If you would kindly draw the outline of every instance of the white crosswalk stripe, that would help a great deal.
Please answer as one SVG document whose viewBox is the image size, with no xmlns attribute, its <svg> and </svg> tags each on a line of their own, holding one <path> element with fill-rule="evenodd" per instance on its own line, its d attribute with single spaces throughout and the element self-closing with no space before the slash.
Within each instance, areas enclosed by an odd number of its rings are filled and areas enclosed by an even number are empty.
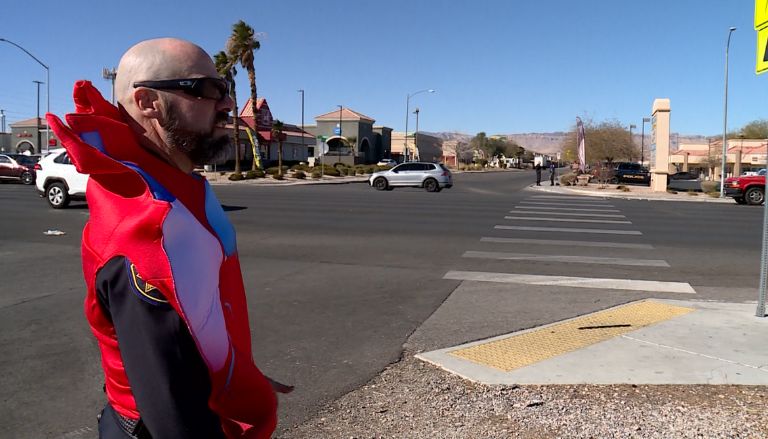
<svg viewBox="0 0 768 439">
<path fill-rule="evenodd" d="M 623 230 L 590 229 L 574 228 L 565 228 L 543 227 L 512 226 L 497 225 L 496 224 L 495 229 L 506 230 L 531 231 L 552 232 L 577 233 L 606 234 L 629 235 L 642 235 L 641 231 Z"/>
<path fill-rule="evenodd" d="M 583 213 L 563 212 L 541 211 L 531 211 L 527 210 L 521 211 L 513 211 L 508 212 L 514 214 L 532 214 L 564 216 L 574 216 L 589 217 L 612 218 L 626 218 L 626 215 L 614 214 L 605 214 Z"/>
<path fill-rule="evenodd" d="M 530 205 L 534 205 L 568 207 L 614 207 L 613 205 L 607 204 L 601 204 L 597 203 L 593 204 L 583 203 L 570 203 L 550 202 L 528 201 L 521 201 L 520 204 Z"/>
<path fill-rule="evenodd" d="M 485 242 L 516 244 L 539 245 L 561 246 L 574 247 L 589 247 L 612 248 L 621 248 L 643 250 L 653 250 L 654 246 L 647 244 L 621 243 L 610 242 L 590 241 L 560 240 L 526 239 L 518 238 L 489 237 L 482 237 L 480 241 Z"/>
<path fill-rule="evenodd" d="M 616 258 L 563 255 L 547 255 L 520 253 L 496 252 L 474 251 L 467 251 L 461 256 L 467 258 L 491 259 L 502 260 L 529 261 L 542 262 L 554 262 L 609 265 L 636 266 L 663 267 L 669 267 L 669 265 L 665 260 L 651 259 Z"/>
<path fill-rule="evenodd" d="M 552 207 L 528 206 L 515 206 L 516 209 L 526 209 L 549 210 L 566 211 L 570 211 L 577 212 L 575 211 L 590 212 L 606 212 L 617 213 L 621 210 L 613 209 L 607 209 L 585 208 L 574 208 Z"/>
<path fill-rule="evenodd" d="M 697 294 L 690 284 L 682 282 L 668 282 L 640 280 L 593 278 L 516 274 L 512 273 L 499 273 L 464 271 L 449 271 L 443 279 L 504 283 L 539 285 L 600 289 L 624 290 L 648 292 L 658 292 L 692 294 Z"/>
<path fill-rule="evenodd" d="M 574 218 L 558 218 L 536 217 L 505 216 L 504 219 L 511 220 L 539 221 L 562 222 L 596 223 L 611 224 L 632 224 L 631 221 L 596 219 Z"/>
</svg>

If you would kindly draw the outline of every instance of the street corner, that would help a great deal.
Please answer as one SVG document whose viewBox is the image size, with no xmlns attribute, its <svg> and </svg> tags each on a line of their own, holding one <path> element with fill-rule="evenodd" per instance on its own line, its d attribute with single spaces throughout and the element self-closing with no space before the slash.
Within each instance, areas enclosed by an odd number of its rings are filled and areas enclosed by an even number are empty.
<svg viewBox="0 0 768 439">
<path fill-rule="evenodd" d="M 418 358 L 471 381 L 492 385 L 537 384 L 768 384 L 768 368 L 758 356 L 759 337 L 768 327 L 768 323 L 749 315 L 755 305 L 646 299 L 556 323 L 444 349 L 418 354 Z M 744 332 L 754 335 L 745 338 Z"/>
</svg>

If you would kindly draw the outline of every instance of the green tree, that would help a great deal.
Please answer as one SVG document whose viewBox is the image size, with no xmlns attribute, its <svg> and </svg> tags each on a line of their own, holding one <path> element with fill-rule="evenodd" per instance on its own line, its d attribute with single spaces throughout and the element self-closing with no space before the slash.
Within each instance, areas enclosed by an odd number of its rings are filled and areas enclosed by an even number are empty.
<svg viewBox="0 0 768 439">
<path fill-rule="evenodd" d="M 488 152 L 486 150 L 487 136 L 485 132 L 480 132 L 470 140 L 470 145 L 473 151 L 477 151 L 480 152 L 479 156 L 481 156 L 485 159 L 489 158 Z"/>
<path fill-rule="evenodd" d="M 277 152 L 278 150 L 278 173 L 281 177 L 283 175 L 282 164 L 282 157 L 283 159 L 282 148 L 284 123 L 277 119 L 273 121 L 271 132 L 271 136 L 273 139 L 277 139 L 278 145 Z"/>
<path fill-rule="evenodd" d="M 235 63 L 223 50 L 214 55 L 214 64 L 219 74 L 229 83 L 230 95 L 234 103 L 233 110 L 233 144 L 235 151 L 235 173 L 241 173 L 239 145 L 240 141 L 239 136 L 239 125 L 238 108 L 235 87 L 235 82 L 234 78 L 237 72 L 234 66 Z"/>
<path fill-rule="evenodd" d="M 251 106 L 254 119 L 254 129 L 257 122 L 257 92 L 254 62 L 254 52 L 260 48 L 260 42 L 256 39 L 254 29 L 242 20 L 233 25 L 232 33 L 227 43 L 227 52 L 229 56 L 234 62 L 238 62 L 248 73 L 249 82 L 251 94 Z M 255 157 L 251 168 L 255 170 L 257 161 Z"/>
<path fill-rule="evenodd" d="M 746 139 L 768 139 L 768 120 L 764 119 L 760 119 L 748 123 L 739 130 L 735 132 L 728 133 L 727 138 L 738 138 L 741 136 Z"/>
<path fill-rule="evenodd" d="M 585 139 L 585 159 L 588 164 L 603 161 L 628 161 L 639 158 L 639 149 L 630 139 L 628 129 L 616 120 L 604 121 L 597 124 L 590 120 L 584 120 Z M 576 126 L 574 125 L 572 130 L 568 133 L 562 144 L 563 157 L 578 157 L 577 150 L 577 143 Z"/>
</svg>

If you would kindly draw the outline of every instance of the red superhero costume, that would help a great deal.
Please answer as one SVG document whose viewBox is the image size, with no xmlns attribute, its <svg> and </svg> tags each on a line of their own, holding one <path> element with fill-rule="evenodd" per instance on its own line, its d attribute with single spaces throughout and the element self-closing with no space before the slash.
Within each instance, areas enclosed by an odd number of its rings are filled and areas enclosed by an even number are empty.
<svg viewBox="0 0 768 439">
<path fill-rule="evenodd" d="M 207 182 L 197 175 L 187 174 L 165 162 L 141 147 L 118 109 L 108 103 L 88 81 L 79 81 L 74 88 L 75 113 L 66 115 L 67 127 L 55 115 L 47 114 L 48 123 L 62 142 L 79 172 L 90 174 L 87 190 L 90 218 L 83 232 L 82 245 L 83 268 L 87 289 L 85 312 L 101 351 L 107 397 L 114 410 L 126 419 L 137 419 L 143 416 L 136 402 L 121 353 L 120 335 L 97 295 L 96 275 L 110 261 L 120 256 L 128 260 L 135 279 L 143 281 L 141 292 L 156 289 L 164 300 L 183 321 L 207 369 L 210 391 L 206 405 L 221 421 L 221 428 L 228 438 L 269 438 L 276 425 L 276 396 L 270 384 L 253 362 L 247 308 L 234 231 Z"/>
</svg>

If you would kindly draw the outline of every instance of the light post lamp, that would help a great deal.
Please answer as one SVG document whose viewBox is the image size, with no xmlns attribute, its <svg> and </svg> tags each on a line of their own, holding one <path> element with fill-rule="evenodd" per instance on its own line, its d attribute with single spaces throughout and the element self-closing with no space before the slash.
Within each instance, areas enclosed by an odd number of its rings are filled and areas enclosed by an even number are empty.
<svg viewBox="0 0 768 439">
<path fill-rule="evenodd" d="M 28 51 L 19 45 L 11 41 L 4 38 L 0 38 L 0 42 L 5 42 L 10 44 L 18 48 L 24 52 L 46 69 L 46 84 L 47 88 L 46 92 L 47 96 L 47 102 L 46 113 L 50 113 L 50 70 L 48 66 L 42 62 Z M 47 154 L 48 150 L 50 141 L 50 130 L 46 122 L 47 131 L 46 132 L 46 146 L 45 151 Z"/>
<path fill-rule="evenodd" d="M 641 146 L 641 158 L 640 156 L 641 168 L 644 164 L 644 129 L 645 123 L 646 123 L 650 122 L 650 118 L 646 117 L 642 117 L 642 125 Z"/>
<path fill-rule="evenodd" d="M 409 106 L 410 98 L 418 94 L 426 92 L 430 93 L 434 93 L 436 91 L 433 89 L 424 89 L 408 94 L 407 93 L 406 108 L 406 117 L 404 141 L 404 161 L 408 161 L 408 145 L 407 141 L 408 133 L 408 125 L 410 113 L 410 108 Z"/>
<path fill-rule="evenodd" d="M 36 137 L 37 151 L 40 152 L 42 151 L 41 145 L 40 128 L 40 105 L 39 96 L 41 81 L 33 80 L 32 82 L 36 84 L 37 88 L 36 108 L 37 108 L 36 113 L 36 129 L 37 133 Z"/>
<path fill-rule="evenodd" d="M 102 75 L 103 79 L 111 81 L 111 102 L 114 106 L 115 102 L 115 89 L 116 69 L 114 68 L 110 69 L 105 67 L 102 71 Z"/>
<path fill-rule="evenodd" d="M 728 55 L 731 36 L 732 32 L 736 30 L 736 27 L 730 27 L 729 29 L 725 53 L 725 81 L 724 104 L 724 124 L 722 140 L 723 143 L 722 148 L 721 181 L 720 188 L 720 198 L 725 198 L 724 187 L 726 173 L 727 155 L 727 141 L 726 137 L 727 133 L 727 120 L 728 98 Z"/>
<path fill-rule="evenodd" d="M 339 133 L 338 131 L 339 139 L 339 145 L 337 148 L 337 152 L 338 162 L 341 162 L 341 146 L 343 145 L 342 138 L 342 115 L 343 109 L 342 105 L 338 105 L 339 111 Z"/>
<path fill-rule="evenodd" d="M 417 107 L 414 112 L 416 116 L 416 124 L 414 136 L 414 146 L 413 151 L 414 149 L 413 155 L 415 160 L 417 153 L 418 155 L 418 143 L 419 121 L 419 113 L 420 111 L 418 107 Z"/>
<path fill-rule="evenodd" d="M 630 153 L 630 162 L 632 161 L 631 158 L 633 151 L 633 143 L 632 130 L 637 126 L 633 124 L 630 124 L 629 127 Z"/>
</svg>

